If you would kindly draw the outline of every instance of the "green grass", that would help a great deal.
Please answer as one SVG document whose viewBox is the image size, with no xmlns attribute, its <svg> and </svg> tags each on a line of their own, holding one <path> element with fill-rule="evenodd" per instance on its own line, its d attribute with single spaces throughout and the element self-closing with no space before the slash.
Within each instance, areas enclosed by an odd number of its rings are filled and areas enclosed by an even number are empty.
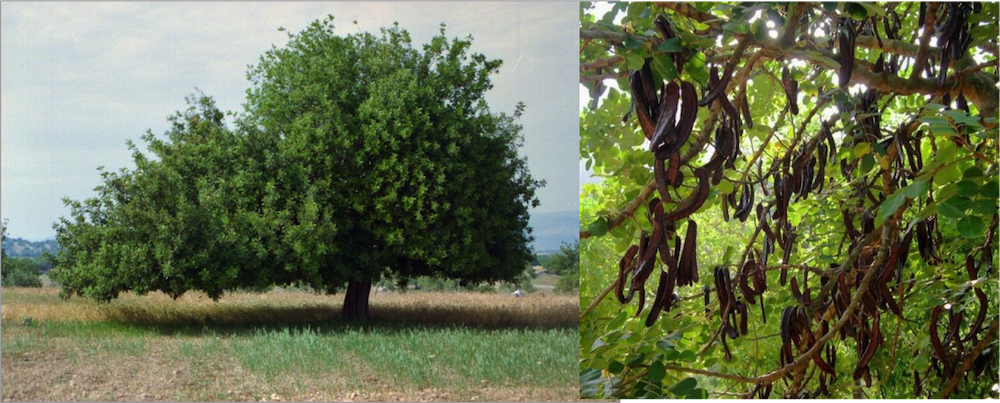
<svg viewBox="0 0 1000 403">
<path fill-rule="evenodd" d="M 577 397 L 578 330 L 561 324 L 571 322 L 563 298 L 516 299 L 498 296 L 494 303 L 486 299 L 444 301 L 432 295 L 382 297 L 381 318 L 364 324 L 329 319 L 315 320 L 318 297 L 309 294 L 237 295 L 227 304 L 192 298 L 180 300 L 132 297 L 105 305 L 82 299 L 60 300 L 52 290 L 3 289 L 4 316 L 0 324 L 3 363 L 1 399 L 8 400 L 322 400 L 565 400 Z M 189 318 L 224 318 L 236 309 L 245 316 L 263 312 L 263 316 L 222 320 L 185 320 Z M 449 322 L 434 324 L 433 318 L 448 318 Z M 32 324 L 24 325 L 23 317 L 33 317 Z M 276 319 L 283 316 L 293 319 L 286 322 Z M 517 323 L 509 328 L 502 323 Z"/>
<path fill-rule="evenodd" d="M 486 330 L 463 328 L 427 328 L 395 329 L 386 327 L 370 329 L 348 329 L 338 332 L 324 332 L 309 328 L 301 329 L 259 330 L 231 341 L 233 353 L 245 368 L 263 375 L 269 380 L 277 380 L 285 376 L 310 377 L 321 376 L 332 368 L 341 368 L 339 381 L 350 387 L 363 386 L 370 374 L 379 374 L 381 379 L 398 387 L 411 388 L 455 387 L 469 389 L 480 386 L 484 380 L 495 385 L 560 386 L 576 374 L 577 359 L 574 343 L 578 343 L 577 332 L 569 329 Z"/>
</svg>

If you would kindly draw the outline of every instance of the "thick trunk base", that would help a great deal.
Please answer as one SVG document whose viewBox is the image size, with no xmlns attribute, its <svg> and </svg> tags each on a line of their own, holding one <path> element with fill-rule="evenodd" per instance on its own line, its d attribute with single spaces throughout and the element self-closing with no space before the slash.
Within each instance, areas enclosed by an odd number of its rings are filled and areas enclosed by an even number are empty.
<svg viewBox="0 0 1000 403">
<path fill-rule="evenodd" d="M 342 311 L 342 319 L 364 321 L 370 320 L 369 298 L 372 284 L 372 280 L 362 281 L 351 280 L 348 284 Z"/>
</svg>

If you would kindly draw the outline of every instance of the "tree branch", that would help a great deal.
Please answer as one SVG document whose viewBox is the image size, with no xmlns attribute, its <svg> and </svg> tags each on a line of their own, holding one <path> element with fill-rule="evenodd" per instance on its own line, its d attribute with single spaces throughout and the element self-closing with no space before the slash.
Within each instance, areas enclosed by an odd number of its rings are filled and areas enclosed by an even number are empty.
<svg viewBox="0 0 1000 403">
<path fill-rule="evenodd" d="M 980 356 L 985 349 L 996 339 L 1000 325 L 997 319 L 994 319 L 989 326 L 989 331 L 985 337 L 975 346 L 971 352 L 965 359 L 962 365 L 954 374 L 947 384 L 939 398 L 944 399 L 948 398 L 961 379 L 962 375 L 968 371 L 974 363 L 975 359 Z"/>
<path fill-rule="evenodd" d="M 580 72 L 590 71 L 594 71 L 598 69 L 603 67 L 607 67 L 618 63 L 624 61 L 623 56 L 617 55 L 607 58 L 598 60 L 593 62 L 580 64 Z"/>
<path fill-rule="evenodd" d="M 960 80 L 962 78 L 967 75 L 972 74 L 989 67 L 1000 67 L 1000 62 L 996 59 L 992 60 L 989 60 L 979 64 L 964 69 L 955 73 L 953 76 L 956 80 Z"/>
<path fill-rule="evenodd" d="M 601 29 L 595 29 L 580 29 L 580 38 L 591 40 L 598 39 L 612 42 L 617 44 L 622 42 L 625 38 L 625 34 Z"/>
<path fill-rule="evenodd" d="M 824 346 L 850 321 L 864 294 L 868 291 L 871 282 L 877 275 L 879 271 L 874 268 L 881 265 L 887 256 L 888 242 L 885 241 L 892 229 L 885 225 L 891 222 L 887 220 L 882 227 L 883 246 L 875 262 L 862 279 L 855 294 L 839 320 L 830 327 L 827 333 L 818 339 L 809 350 L 799 356 L 792 362 L 782 367 L 764 375 L 756 377 L 747 377 L 725 373 L 688 368 L 670 365 L 665 365 L 666 369 L 682 372 L 697 374 L 747 383 L 760 383 L 769 384 L 782 377 L 789 372 L 811 361 L 814 355 L 819 353 Z M 872 231 L 855 249 L 852 255 L 860 255 L 861 248 L 878 236 L 878 231 Z"/>
<path fill-rule="evenodd" d="M 580 76 L 580 82 L 582 83 L 590 81 L 602 81 L 608 79 L 612 79 L 623 78 L 628 76 L 628 72 L 620 72 L 618 73 L 609 73 L 594 75 Z"/>
<path fill-rule="evenodd" d="M 718 18 L 710 14 L 704 13 L 696 9 L 688 3 L 680 2 L 654 2 L 653 4 L 662 8 L 672 10 L 678 15 L 704 23 L 707 21 L 718 20 Z"/>
<path fill-rule="evenodd" d="M 925 15 L 925 22 L 919 44 L 918 52 L 915 56 L 915 63 L 910 76 L 911 81 L 919 78 L 926 63 L 929 48 L 929 42 L 931 34 L 934 30 L 934 25 L 938 3 L 929 3 Z"/>
</svg>

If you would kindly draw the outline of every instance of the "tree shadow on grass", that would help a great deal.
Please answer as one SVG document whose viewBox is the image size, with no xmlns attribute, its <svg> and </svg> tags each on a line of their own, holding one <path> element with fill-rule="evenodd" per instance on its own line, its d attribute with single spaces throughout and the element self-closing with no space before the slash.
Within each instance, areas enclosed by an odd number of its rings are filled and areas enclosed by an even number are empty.
<svg viewBox="0 0 1000 403">
<path fill-rule="evenodd" d="M 424 329 L 447 328 L 466 328 L 487 330 L 498 329 L 578 329 L 577 306 L 559 306 L 528 312 L 523 312 L 507 307 L 406 305 L 402 306 L 375 306 L 371 308 L 373 319 L 366 322 L 341 320 L 339 304 L 321 304 L 290 306 L 274 306 L 206 305 L 195 308 L 164 305 L 119 305 L 111 304 L 100 307 L 104 318 L 133 328 L 144 328 L 170 335 L 202 335 L 208 333 L 223 335 L 243 334 L 263 330 L 297 328 L 326 333 L 337 333 L 351 331 L 376 331 L 381 333 Z"/>
</svg>

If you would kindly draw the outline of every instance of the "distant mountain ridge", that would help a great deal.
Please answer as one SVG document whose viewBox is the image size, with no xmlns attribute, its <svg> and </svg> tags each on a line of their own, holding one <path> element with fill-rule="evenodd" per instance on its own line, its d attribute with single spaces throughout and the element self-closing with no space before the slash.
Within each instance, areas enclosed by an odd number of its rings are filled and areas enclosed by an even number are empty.
<svg viewBox="0 0 1000 403">
<path fill-rule="evenodd" d="M 532 235 L 534 236 L 533 248 L 536 252 L 547 251 L 557 251 L 563 242 L 570 243 L 578 241 L 579 237 L 579 211 L 561 211 L 559 212 L 534 213 L 530 216 L 529 224 L 533 229 Z"/>
<path fill-rule="evenodd" d="M 9 257 L 36 257 L 45 252 L 49 252 L 55 254 L 59 249 L 58 243 L 53 239 L 36 242 L 29 241 L 21 238 L 12 238 L 8 237 L 0 246 Z"/>
<path fill-rule="evenodd" d="M 547 251 L 558 251 L 562 243 L 572 243 L 578 240 L 579 228 L 579 211 L 561 211 L 559 212 L 535 213 L 531 215 L 529 223 L 533 230 L 532 234 L 535 239 L 532 246 L 536 252 Z M 55 254 L 59 249 L 57 242 L 53 239 L 35 242 L 19 238 L 9 237 L 0 245 L 9 257 L 34 257 L 39 256 L 46 251 Z"/>
</svg>

